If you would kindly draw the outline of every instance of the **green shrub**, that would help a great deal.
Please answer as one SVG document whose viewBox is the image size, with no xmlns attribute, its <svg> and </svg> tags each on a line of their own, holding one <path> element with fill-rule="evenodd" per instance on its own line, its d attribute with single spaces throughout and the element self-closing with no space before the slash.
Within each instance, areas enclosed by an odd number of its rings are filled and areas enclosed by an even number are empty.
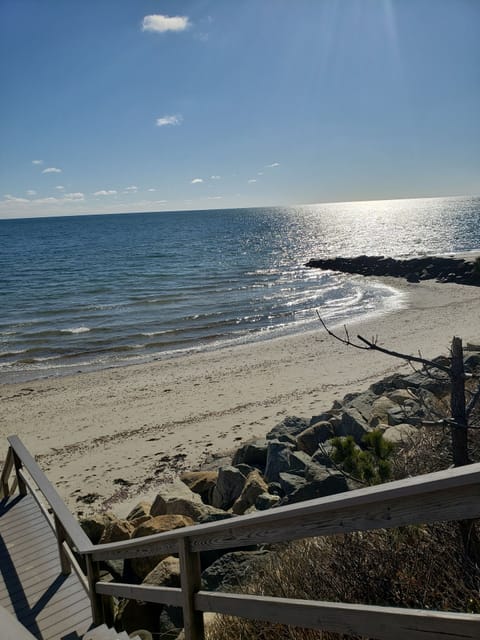
<svg viewBox="0 0 480 640">
<path fill-rule="evenodd" d="M 393 450 L 393 445 L 384 439 L 382 430 L 375 430 L 364 435 L 362 439 L 363 449 L 357 446 L 352 436 L 340 437 L 333 438 L 330 442 L 335 448 L 332 457 L 334 462 L 340 466 L 344 471 L 361 481 L 370 485 L 382 483 L 391 478 L 392 474 L 392 466 L 390 460 Z"/>
</svg>

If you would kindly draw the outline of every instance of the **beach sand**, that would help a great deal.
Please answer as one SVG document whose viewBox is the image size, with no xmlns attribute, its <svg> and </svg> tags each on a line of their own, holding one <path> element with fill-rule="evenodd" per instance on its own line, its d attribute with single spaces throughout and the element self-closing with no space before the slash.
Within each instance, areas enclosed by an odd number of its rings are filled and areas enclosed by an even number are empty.
<svg viewBox="0 0 480 640">
<path fill-rule="evenodd" d="M 382 354 L 350 348 L 329 337 L 319 324 L 318 331 L 176 357 L 168 357 L 151 363 L 16 384 L 6 384 L 0 387 L 0 459 L 4 458 L 7 446 L 5 436 L 18 433 L 74 513 L 80 515 L 108 508 L 121 515 L 140 498 L 155 495 L 155 487 L 186 469 L 197 469 L 216 454 L 231 450 L 247 440 L 262 436 L 288 414 L 309 418 L 329 408 L 333 400 L 342 398 L 346 393 L 365 389 L 374 381 L 394 372 L 411 370 L 409 366 Z M 379 336 L 379 344 L 395 350 L 431 357 L 447 353 L 452 336 L 459 335 L 465 342 L 480 343 L 480 288 L 430 282 L 415 284 L 384 278 L 382 282 L 404 292 L 404 308 L 349 324 L 349 335 Z"/>
</svg>

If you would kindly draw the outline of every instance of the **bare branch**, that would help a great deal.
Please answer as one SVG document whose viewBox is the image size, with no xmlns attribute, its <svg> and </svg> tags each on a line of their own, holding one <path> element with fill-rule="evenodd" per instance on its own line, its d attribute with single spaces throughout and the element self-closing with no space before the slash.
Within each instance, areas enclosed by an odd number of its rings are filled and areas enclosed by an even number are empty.
<svg viewBox="0 0 480 640">
<path fill-rule="evenodd" d="M 480 385 L 479 385 L 476 390 L 473 394 L 471 398 L 466 407 L 466 412 L 467 420 L 468 420 L 480 397 Z"/>
<path fill-rule="evenodd" d="M 336 334 L 329 329 L 321 317 L 317 309 L 316 313 L 319 319 L 326 332 L 331 336 L 342 343 L 348 346 L 352 346 L 359 349 L 364 350 L 369 350 L 369 347 L 359 345 L 351 341 L 348 332 L 345 327 L 346 338 L 343 338 L 337 334 Z"/>
<path fill-rule="evenodd" d="M 422 364 L 426 367 L 430 367 L 444 372 L 450 375 L 450 368 L 439 364 L 433 361 L 391 350 L 379 346 L 374 341 L 370 341 L 357 334 L 357 338 L 367 346 L 365 347 L 359 347 L 378 351 L 397 358 L 402 359 L 408 362 L 416 362 Z"/>
</svg>

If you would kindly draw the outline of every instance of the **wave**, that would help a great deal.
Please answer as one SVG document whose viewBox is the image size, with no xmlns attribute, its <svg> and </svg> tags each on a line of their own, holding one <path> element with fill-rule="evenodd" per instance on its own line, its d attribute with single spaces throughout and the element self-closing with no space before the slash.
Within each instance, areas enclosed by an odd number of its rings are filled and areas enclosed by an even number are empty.
<svg viewBox="0 0 480 640">
<path fill-rule="evenodd" d="M 92 330 L 88 327 L 84 326 L 79 326 L 81 327 L 76 327 L 65 329 L 61 329 L 60 332 L 63 333 L 78 334 L 90 332 Z"/>
</svg>

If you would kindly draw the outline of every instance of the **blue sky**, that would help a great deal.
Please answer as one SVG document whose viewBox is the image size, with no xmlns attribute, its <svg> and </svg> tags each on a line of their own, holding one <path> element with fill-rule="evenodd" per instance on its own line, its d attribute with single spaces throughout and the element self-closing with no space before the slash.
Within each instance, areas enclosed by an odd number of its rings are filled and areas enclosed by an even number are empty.
<svg viewBox="0 0 480 640">
<path fill-rule="evenodd" d="M 0 7 L 0 217 L 237 207 L 443 195 L 480 195 L 480 0 L 94 0 L 1 0 Z"/>
</svg>

